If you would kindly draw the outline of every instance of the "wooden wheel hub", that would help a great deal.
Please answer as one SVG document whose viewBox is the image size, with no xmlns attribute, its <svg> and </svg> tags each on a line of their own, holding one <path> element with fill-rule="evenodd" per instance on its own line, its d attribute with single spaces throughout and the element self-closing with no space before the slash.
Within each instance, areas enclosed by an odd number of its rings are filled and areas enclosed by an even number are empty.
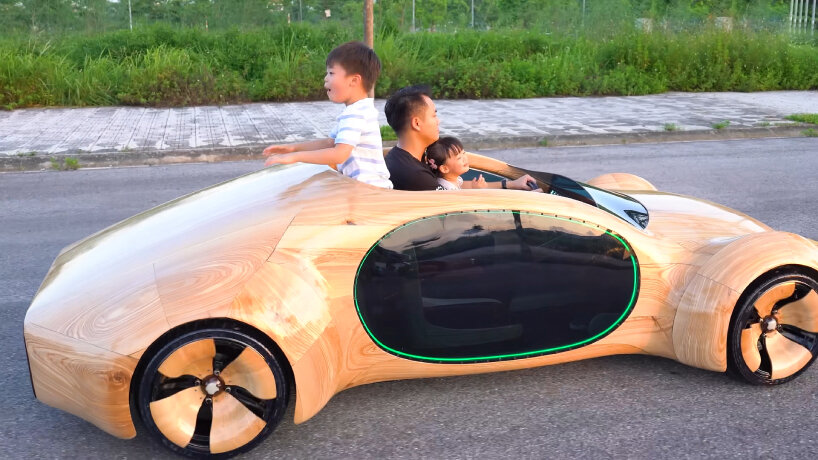
<svg viewBox="0 0 818 460">
<path fill-rule="evenodd" d="M 779 324 L 777 319 L 771 315 L 764 318 L 761 322 L 762 332 L 767 333 L 773 332 L 777 330 Z"/>
<path fill-rule="evenodd" d="M 203 379 L 201 385 L 204 392 L 209 396 L 213 396 L 219 393 L 224 390 L 225 384 L 223 380 L 218 376 L 213 374 Z"/>
</svg>

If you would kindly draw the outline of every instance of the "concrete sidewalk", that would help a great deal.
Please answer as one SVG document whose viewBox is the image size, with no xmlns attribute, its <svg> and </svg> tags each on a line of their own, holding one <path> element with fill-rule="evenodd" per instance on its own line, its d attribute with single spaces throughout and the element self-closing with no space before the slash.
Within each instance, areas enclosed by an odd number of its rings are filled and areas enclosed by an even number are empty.
<svg viewBox="0 0 818 460">
<path fill-rule="evenodd" d="M 327 102 L 303 102 L 299 103 L 258 103 L 242 105 L 175 108 L 146 108 L 124 107 L 28 109 L 0 113 L 0 171 L 31 170 L 51 168 L 51 159 L 76 158 L 81 166 L 104 166 L 249 159 L 261 159 L 260 152 L 266 145 L 326 137 L 343 107 Z M 784 119 L 789 114 L 818 112 L 818 91 L 780 91 L 753 93 L 669 93 L 658 95 L 622 97 L 573 97 L 512 100 L 436 100 L 442 133 L 458 136 L 469 149 L 544 145 L 577 145 L 715 139 L 800 136 L 807 127 Z M 375 100 L 384 126 L 383 100 Z M 729 120 L 727 128 L 716 130 L 713 125 Z"/>
</svg>

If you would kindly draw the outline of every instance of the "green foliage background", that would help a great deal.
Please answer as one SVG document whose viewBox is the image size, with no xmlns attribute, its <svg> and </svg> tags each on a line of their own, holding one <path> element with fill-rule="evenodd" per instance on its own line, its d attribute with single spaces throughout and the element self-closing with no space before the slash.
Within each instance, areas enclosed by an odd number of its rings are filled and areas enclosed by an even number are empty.
<svg viewBox="0 0 818 460">
<path fill-rule="evenodd" d="M 585 15 L 578 0 L 476 0 L 476 29 L 470 29 L 470 11 L 465 1 L 416 0 L 416 33 L 409 33 L 411 1 L 381 0 L 376 4 L 376 50 L 385 66 L 375 92 L 380 98 L 408 84 L 430 84 L 438 98 L 515 98 L 561 95 L 628 95 L 675 91 L 748 91 L 790 89 L 818 89 L 818 49 L 814 36 L 789 33 L 785 22 L 789 5 L 777 0 L 586 0 Z M 167 106 L 265 101 L 324 100 L 322 85 L 325 55 L 333 46 L 360 37 L 361 1 L 302 2 L 302 21 L 298 21 L 297 1 L 133 0 L 135 30 L 127 30 L 127 2 L 111 3 L 106 0 L 0 0 L 0 31 L 0 106 L 8 108 L 35 106 L 132 105 Z M 732 31 L 717 27 L 713 17 L 724 14 L 733 16 Z M 634 26 L 637 16 L 653 19 L 650 33 Z M 331 9 L 331 19 L 325 18 L 324 9 Z"/>
</svg>

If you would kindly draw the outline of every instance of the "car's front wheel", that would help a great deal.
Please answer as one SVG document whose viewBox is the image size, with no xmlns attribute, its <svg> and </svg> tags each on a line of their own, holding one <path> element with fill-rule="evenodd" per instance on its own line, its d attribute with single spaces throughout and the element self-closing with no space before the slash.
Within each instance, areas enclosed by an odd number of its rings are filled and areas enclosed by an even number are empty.
<svg viewBox="0 0 818 460">
<path fill-rule="evenodd" d="M 222 328 L 208 328 L 184 332 L 159 348 L 148 361 L 139 380 L 136 404 L 141 419 L 148 431 L 164 445 L 177 453 L 194 457 L 228 457 L 252 448 L 273 430 L 283 417 L 288 401 L 288 388 L 282 368 L 274 353 L 252 335 L 238 329 L 226 327 Z"/>
<path fill-rule="evenodd" d="M 795 378 L 809 367 L 818 355 L 818 281 L 803 274 L 792 272 L 777 274 L 758 285 L 745 295 L 732 316 L 728 338 L 728 369 L 732 375 L 742 378 L 751 383 L 772 385 L 784 383 Z"/>
</svg>

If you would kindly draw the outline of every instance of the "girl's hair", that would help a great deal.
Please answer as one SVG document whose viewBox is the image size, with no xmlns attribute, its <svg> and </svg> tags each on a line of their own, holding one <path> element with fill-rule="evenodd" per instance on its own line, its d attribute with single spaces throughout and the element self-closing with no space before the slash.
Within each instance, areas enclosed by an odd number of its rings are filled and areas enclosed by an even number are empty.
<svg viewBox="0 0 818 460">
<path fill-rule="evenodd" d="M 442 176 L 439 167 L 445 163 L 450 158 L 456 155 L 464 149 L 462 143 L 455 137 L 448 136 L 439 138 L 437 141 L 427 147 L 425 154 L 425 161 L 437 176 Z"/>
</svg>

